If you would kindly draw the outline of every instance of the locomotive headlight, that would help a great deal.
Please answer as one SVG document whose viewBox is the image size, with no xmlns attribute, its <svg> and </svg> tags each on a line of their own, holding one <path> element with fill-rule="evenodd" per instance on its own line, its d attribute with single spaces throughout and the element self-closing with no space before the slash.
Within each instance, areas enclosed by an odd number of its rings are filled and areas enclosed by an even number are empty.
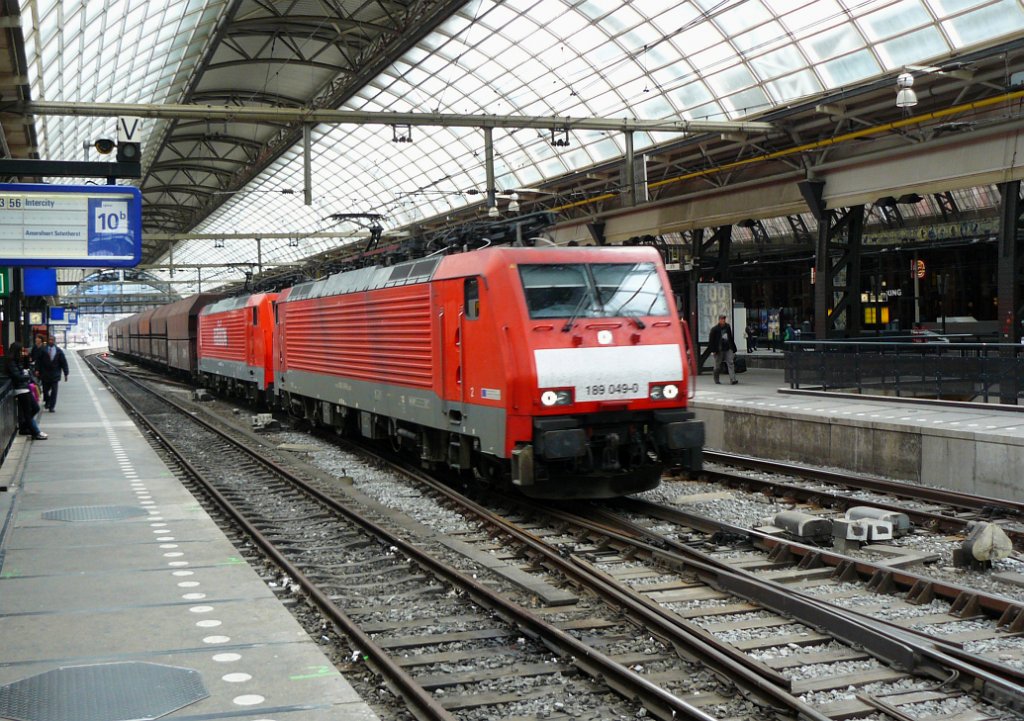
<svg viewBox="0 0 1024 721">
<path fill-rule="evenodd" d="M 651 399 L 656 401 L 663 400 L 672 400 L 678 397 L 679 393 L 679 387 L 675 384 L 670 383 L 666 384 L 661 384 L 651 385 L 649 395 Z"/>
<path fill-rule="evenodd" d="M 541 403 L 545 406 L 549 407 L 559 405 L 570 405 L 573 401 L 573 395 L 571 390 L 565 389 L 559 390 L 550 390 L 544 391 L 541 395 Z"/>
</svg>

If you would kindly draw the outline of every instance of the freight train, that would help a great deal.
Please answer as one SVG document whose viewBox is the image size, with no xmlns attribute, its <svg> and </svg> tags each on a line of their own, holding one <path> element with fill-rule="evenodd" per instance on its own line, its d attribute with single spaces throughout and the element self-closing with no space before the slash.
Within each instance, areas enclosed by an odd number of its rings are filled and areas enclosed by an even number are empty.
<svg viewBox="0 0 1024 721">
<path fill-rule="evenodd" d="M 109 341 L 111 352 L 185 374 L 216 391 L 241 395 L 345 434 L 383 441 L 416 454 L 425 466 L 471 471 L 489 483 L 514 486 L 528 496 L 556 499 L 612 497 L 654 488 L 668 465 L 692 472 L 700 471 L 705 429 L 688 408 L 693 350 L 680 320 L 659 253 L 651 247 L 557 248 L 498 247 L 343 272 L 281 291 L 240 297 L 196 296 L 110 324 Z"/>
</svg>

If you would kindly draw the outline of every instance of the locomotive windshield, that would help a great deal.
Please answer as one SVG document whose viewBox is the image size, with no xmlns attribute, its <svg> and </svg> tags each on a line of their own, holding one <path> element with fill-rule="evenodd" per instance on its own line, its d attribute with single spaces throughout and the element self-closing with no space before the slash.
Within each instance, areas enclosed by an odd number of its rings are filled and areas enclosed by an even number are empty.
<svg viewBox="0 0 1024 721">
<path fill-rule="evenodd" d="M 531 319 L 579 317 L 586 318 L 659 316 L 668 315 L 668 307 L 661 282 L 653 263 L 610 263 L 606 264 L 574 264 L 520 265 L 519 270 Z"/>
</svg>

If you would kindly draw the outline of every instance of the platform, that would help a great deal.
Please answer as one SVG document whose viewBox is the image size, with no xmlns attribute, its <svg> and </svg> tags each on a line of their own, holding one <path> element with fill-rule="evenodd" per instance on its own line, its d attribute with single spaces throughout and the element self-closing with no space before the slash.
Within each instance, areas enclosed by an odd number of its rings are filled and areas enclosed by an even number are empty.
<svg viewBox="0 0 1024 721">
<path fill-rule="evenodd" d="M 819 394 L 790 390 L 781 370 L 753 368 L 738 376 L 739 385 L 730 385 L 726 374 L 721 377 L 722 385 L 715 385 L 710 373 L 699 375 L 694 410 L 706 424 L 708 448 L 834 467 L 853 471 L 927 483 L 971 493 L 999 498 L 1019 498 L 1020 469 L 1024 467 L 1024 410 L 1001 410 L 985 404 L 946 405 L 940 402 L 890 398 L 878 399 L 847 394 Z"/>
<path fill-rule="evenodd" d="M 257 574 L 241 558 L 205 511 L 159 459 L 130 418 L 75 353 L 68 352 L 71 380 L 61 384 L 56 413 L 43 412 L 39 423 L 50 439 L 36 442 L 21 435 L 1 469 L 0 516 L 0 717 L 49 721 L 131 718 L 278 720 L 282 721 L 371 720 L 377 719 Z"/>
</svg>

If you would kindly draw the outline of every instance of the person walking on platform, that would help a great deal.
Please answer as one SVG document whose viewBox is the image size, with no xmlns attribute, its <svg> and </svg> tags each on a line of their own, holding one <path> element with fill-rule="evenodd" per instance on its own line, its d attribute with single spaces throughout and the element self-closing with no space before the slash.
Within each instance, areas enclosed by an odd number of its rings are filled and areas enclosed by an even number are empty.
<svg viewBox="0 0 1024 721">
<path fill-rule="evenodd" d="M 40 355 L 44 352 L 45 346 L 45 338 L 41 335 L 36 335 L 34 339 L 34 347 L 31 349 L 29 357 L 33 373 L 37 367 Z"/>
<path fill-rule="evenodd" d="M 748 324 L 745 332 L 746 340 L 746 352 L 751 353 L 757 350 L 757 328 L 756 324 Z"/>
<path fill-rule="evenodd" d="M 722 363 L 726 364 L 731 384 L 737 384 L 735 369 L 735 355 L 737 351 L 733 330 L 727 322 L 725 315 L 720 315 L 717 325 L 711 328 L 708 339 L 708 346 L 712 353 L 714 362 L 713 377 L 716 384 L 720 383 L 719 377 Z"/>
<path fill-rule="evenodd" d="M 23 345 L 18 342 L 13 342 L 9 348 L 4 363 L 4 375 L 10 381 L 19 411 L 19 431 L 23 434 L 31 434 L 34 440 L 46 440 L 48 435 L 40 431 L 36 418 L 40 407 L 33 397 L 29 387 L 31 376 L 23 364 Z"/>
<path fill-rule="evenodd" d="M 50 412 L 54 412 L 57 399 L 59 382 L 62 373 L 66 382 L 69 374 L 69 367 L 63 350 L 56 346 L 54 336 L 50 335 L 47 342 L 37 361 L 36 370 L 42 383 L 44 407 Z"/>
</svg>

